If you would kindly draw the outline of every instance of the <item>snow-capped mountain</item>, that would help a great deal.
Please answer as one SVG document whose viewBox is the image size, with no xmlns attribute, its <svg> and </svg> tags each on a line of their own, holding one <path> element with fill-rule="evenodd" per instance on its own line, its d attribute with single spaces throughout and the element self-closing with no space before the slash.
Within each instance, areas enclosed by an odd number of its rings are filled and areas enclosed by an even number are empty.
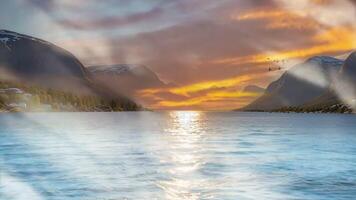
<svg viewBox="0 0 356 200">
<path fill-rule="evenodd" d="M 120 65 L 108 65 L 94 66 L 90 66 L 86 68 L 92 73 L 100 73 L 112 75 L 117 75 L 130 71 L 130 70 L 132 67 L 131 65 L 127 65 L 124 64 Z"/>
<path fill-rule="evenodd" d="M 91 66 L 87 67 L 91 74 L 104 74 L 113 76 L 116 75 L 124 75 L 129 73 L 136 76 L 140 76 L 142 78 L 148 78 L 160 84 L 162 83 L 154 72 L 147 67 L 143 65 L 133 64 L 119 64 L 115 65 L 111 65 Z"/>
<path fill-rule="evenodd" d="M 14 42 L 16 42 L 23 39 L 31 40 L 37 42 L 49 45 L 51 45 L 51 43 L 47 42 L 47 41 L 36 38 L 22 34 L 21 34 L 14 32 L 6 30 L 0 30 L 0 42 L 11 50 L 11 46 L 12 48 L 14 44 Z"/>
<path fill-rule="evenodd" d="M 156 73 L 155 73 L 147 67 L 143 65 L 131 64 L 119 64 L 115 65 L 88 66 L 87 69 L 90 73 L 90 77 L 96 82 L 114 90 L 118 93 L 127 95 L 132 96 L 139 90 L 145 89 L 147 88 L 164 87 L 165 83 L 159 79 Z"/>
<path fill-rule="evenodd" d="M 337 66 L 335 67 L 341 66 L 344 62 L 343 60 L 336 58 L 328 56 L 316 56 L 307 60 L 306 62 L 316 63 L 317 64 L 321 67 L 326 67 L 330 66 L 332 67 Z"/>
</svg>

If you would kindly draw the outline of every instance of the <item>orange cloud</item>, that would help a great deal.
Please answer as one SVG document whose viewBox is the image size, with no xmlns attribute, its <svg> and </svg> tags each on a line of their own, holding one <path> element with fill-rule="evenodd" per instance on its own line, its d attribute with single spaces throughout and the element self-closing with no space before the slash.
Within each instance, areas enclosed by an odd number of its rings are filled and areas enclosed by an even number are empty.
<svg viewBox="0 0 356 200">
<path fill-rule="evenodd" d="M 334 1 L 332 0 L 311 0 L 312 3 L 320 5 L 328 5 L 332 3 Z"/>
<path fill-rule="evenodd" d="M 272 18 L 276 18 L 288 16 L 291 14 L 286 11 L 282 10 L 254 10 L 256 11 L 251 11 L 241 14 L 235 15 L 234 13 L 231 17 L 232 19 L 237 20 L 252 20 L 268 18 L 268 19 Z"/>
<path fill-rule="evenodd" d="M 148 89 L 140 91 L 139 90 L 139 95 L 144 96 L 154 95 L 155 94 L 161 92 L 169 92 L 177 95 L 188 96 L 190 94 L 198 92 L 212 89 L 225 88 L 235 86 L 251 79 L 251 77 L 247 75 L 242 75 L 244 76 L 238 76 L 233 78 L 220 80 L 199 82 L 192 84 L 186 86 L 170 88 L 166 89 L 165 88 L 161 89 Z"/>
<path fill-rule="evenodd" d="M 201 82 L 186 86 L 175 88 L 169 90 L 170 92 L 175 94 L 187 96 L 188 95 L 191 93 L 193 93 L 206 90 L 217 88 L 224 88 L 234 86 L 241 83 L 251 79 L 251 77 L 246 75 L 244 76 L 240 76 L 228 79 L 221 80 L 215 81 L 211 81 Z"/>
<path fill-rule="evenodd" d="M 240 57 L 227 58 L 215 60 L 214 59 L 213 63 L 218 64 L 235 64 L 266 63 L 272 61 L 279 61 L 289 59 L 298 58 L 302 58 L 315 55 L 327 53 L 335 53 L 344 51 L 348 51 L 352 50 L 356 48 L 356 29 L 352 27 L 334 27 L 322 32 L 311 38 L 316 44 L 316 45 L 309 47 L 297 49 L 276 52 L 274 53 L 263 53 L 255 55 Z"/>
<path fill-rule="evenodd" d="M 257 10 L 249 11 L 245 13 L 241 14 L 235 14 L 231 15 L 231 19 L 240 21 L 249 20 L 267 20 L 266 29 L 284 29 L 288 28 L 289 29 L 310 30 L 314 30 L 319 28 L 322 26 L 314 20 L 309 18 L 302 12 L 296 12 L 298 11 L 293 12 L 285 10 L 279 9 L 275 9 L 269 10 L 263 9 L 265 10 Z"/>
<path fill-rule="evenodd" d="M 160 101 L 153 107 L 163 108 L 161 107 L 170 108 L 183 107 L 190 106 L 194 106 L 199 105 L 205 102 L 218 101 L 223 101 L 227 99 L 236 99 L 244 97 L 248 97 L 253 98 L 258 96 L 262 94 L 258 93 L 240 92 L 238 92 L 216 91 L 218 92 L 211 92 L 206 94 L 206 95 L 193 98 L 183 101 Z M 229 107 L 232 105 L 228 105 Z"/>
</svg>

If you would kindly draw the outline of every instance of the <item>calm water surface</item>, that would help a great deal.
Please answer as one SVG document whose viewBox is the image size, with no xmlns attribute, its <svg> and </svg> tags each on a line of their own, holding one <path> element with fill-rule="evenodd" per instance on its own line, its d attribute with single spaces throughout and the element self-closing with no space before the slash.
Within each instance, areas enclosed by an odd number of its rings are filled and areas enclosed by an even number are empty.
<svg viewBox="0 0 356 200">
<path fill-rule="evenodd" d="M 64 113 L 0 114 L 0 200 L 100 200 L 141 199 L 196 200 L 201 199 L 234 200 L 261 199 L 326 200 L 356 199 L 356 115 L 349 115 L 242 113 L 185 112 L 140 112 L 136 113 Z"/>
</svg>

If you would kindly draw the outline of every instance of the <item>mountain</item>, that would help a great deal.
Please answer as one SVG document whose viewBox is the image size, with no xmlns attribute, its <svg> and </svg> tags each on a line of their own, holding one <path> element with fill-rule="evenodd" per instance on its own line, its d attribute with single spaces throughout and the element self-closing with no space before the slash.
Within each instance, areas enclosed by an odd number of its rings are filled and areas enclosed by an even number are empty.
<svg viewBox="0 0 356 200">
<path fill-rule="evenodd" d="M 309 59 L 304 62 L 293 67 L 286 72 L 277 80 L 271 83 L 267 88 L 264 94 L 243 109 L 247 111 L 252 110 L 272 110 L 284 107 L 295 106 L 299 106 L 311 101 L 327 92 L 332 82 L 332 78 L 337 74 L 343 64 L 343 61 L 329 56 L 317 56 Z"/>
<path fill-rule="evenodd" d="M 151 88 L 159 88 L 164 87 L 167 85 L 160 80 L 158 76 L 151 70 L 147 67 L 143 65 L 125 64 L 118 64 L 116 65 L 111 65 L 91 66 L 87 67 L 87 71 L 88 70 L 92 79 L 99 84 L 109 88 L 117 93 L 133 97 L 137 91 L 144 89 Z"/>
<path fill-rule="evenodd" d="M 60 95 L 54 95 L 55 103 L 63 103 L 64 100 L 74 96 L 81 98 L 86 98 L 88 101 L 88 105 L 94 104 L 94 100 L 110 107 L 108 110 L 136 110 L 140 107 L 129 99 L 122 95 L 117 94 L 108 87 L 99 84 L 91 79 L 91 75 L 80 61 L 71 53 L 49 42 L 33 37 L 6 30 L 0 30 L 0 81 L 4 82 L 4 90 L 9 84 L 20 85 L 25 90 L 31 91 L 29 93 L 37 95 L 36 91 L 32 91 L 30 86 L 38 88 L 49 93 L 60 94 L 65 94 L 66 97 L 60 97 Z M 45 94 L 42 100 L 47 102 L 46 95 L 50 97 L 50 94 Z M 86 106 L 81 106 L 81 111 Z M 79 99 L 74 99 L 72 102 Z"/>
<path fill-rule="evenodd" d="M 86 70 L 79 60 L 69 52 L 55 45 L 43 40 L 29 36 L 6 30 L 0 30 L 0 69 L 3 79 L 16 79 L 16 81 L 35 83 L 42 86 L 50 87 L 68 90 L 82 91 L 90 92 L 90 88 Z"/>
<path fill-rule="evenodd" d="M 250 93 L 264 93 L 265 89 L 261 87 L 254 85 L 250 85 L 246 86 L 243 90 L 243 92 Z"/>
</svg>

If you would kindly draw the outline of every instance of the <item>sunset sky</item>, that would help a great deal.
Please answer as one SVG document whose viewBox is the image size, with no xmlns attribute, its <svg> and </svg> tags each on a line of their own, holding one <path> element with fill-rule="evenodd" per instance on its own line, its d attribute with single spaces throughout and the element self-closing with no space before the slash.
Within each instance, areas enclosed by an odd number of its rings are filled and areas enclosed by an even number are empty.
<svg viewBox="0 0 356 200">
<path fill-rule="evenodd" d="M 151 109 L 186 109 L 227 110 L 243 106 L 256 98 L 257 94 L 242 91 L 245 86 L 250 85 L 266 86 L 292 65 L 314 55 L 340 55 L 351 51 L 356 48 L 356 0 L 350 0 L 7 0 L 1 2 L 0 13 L 0 29 L 6 29 L 38 37 L 49 41 L 70 51 L 86 65 L 99 65 L 125 63 L 145 65 L 158 74 L 161 80 L 172 86 L 164 88 L 151 88 L 137 92 L 137 97 Z M 269 66 L 282 67 L 281 71 L 268 72 Z"/>
</svg>

